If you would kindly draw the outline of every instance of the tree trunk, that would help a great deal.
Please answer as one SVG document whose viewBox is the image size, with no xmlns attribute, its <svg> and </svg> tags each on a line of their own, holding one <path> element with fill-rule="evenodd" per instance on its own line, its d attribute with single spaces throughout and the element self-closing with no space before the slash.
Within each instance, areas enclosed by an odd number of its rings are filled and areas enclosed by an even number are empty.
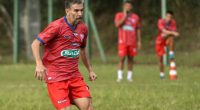
<svg viewBox="0 0 200 110">
<path fill-rule="evenodd" d="M 24 34 L 23 35 L 25 42 L 26 56 L 28 60 L 32 60 L 33 58 L 31 48 L 31 44 L 36 35 L 40 32 L 40 5 L 39 0 L 24 0 L 24 7 L 23 12 L 21 18 L 22 16 L 21 22 L 22 26 L 23 30 L 22 28 Z"/>
</svg>

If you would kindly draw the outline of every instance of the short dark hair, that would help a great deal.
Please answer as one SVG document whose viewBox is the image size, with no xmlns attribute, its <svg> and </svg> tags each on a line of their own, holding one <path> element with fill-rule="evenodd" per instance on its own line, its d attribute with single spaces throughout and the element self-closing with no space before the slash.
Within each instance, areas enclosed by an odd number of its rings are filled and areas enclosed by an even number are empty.
<svg viewBox="0 0 200 110">
<path fill-rule="evenodd" d="M 70 8 L 72 4 L 79 4 L 83 3 L 83 0 L 65 0 L 65 9 L 68 8 Z"/>
<path fill-rule="evenodd" d="M 133 4 L 133 1 L 131 0 L 123 0 L 123 3 L 128 3 Z"/>
<path fill-rule="evenodd" d="M 170 15 L 174 16 L 174 12 L 170 10 L 169 9 L 166 13 L 166 14 L 170 14 Z"/>
</svg>

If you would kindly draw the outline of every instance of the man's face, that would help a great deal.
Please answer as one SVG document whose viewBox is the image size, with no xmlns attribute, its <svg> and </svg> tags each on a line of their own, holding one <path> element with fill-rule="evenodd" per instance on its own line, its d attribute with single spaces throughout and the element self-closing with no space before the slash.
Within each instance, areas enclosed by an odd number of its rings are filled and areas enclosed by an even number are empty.
<svg viewBox="0 0 200 110">
<path fill-rule="evenodd" d="M 70 18 L 72 22 L 77 22 L 81 20 L 82 20 L 83 12 L 84 12 L 84 8 L 83 4 L 72 4 L 70 8 L 66 9 L 65 10 L 67 14 L 68 17 L 69 15 L 69 19 Z"/>
<path fill-rule="evenodd" d="M 125 11 L 126 10 L 128 12 L 130 12 L 131 11 L 133 7 L 132 4 L 128 3 L 124 3 L 123 7 Z"/>
<path fill-rule="evenodd" d="M 174 18 L 173 17 L 171 14 L 167 13 L 165 19 L 168 23 L 170 21 Z"/>
</svg>

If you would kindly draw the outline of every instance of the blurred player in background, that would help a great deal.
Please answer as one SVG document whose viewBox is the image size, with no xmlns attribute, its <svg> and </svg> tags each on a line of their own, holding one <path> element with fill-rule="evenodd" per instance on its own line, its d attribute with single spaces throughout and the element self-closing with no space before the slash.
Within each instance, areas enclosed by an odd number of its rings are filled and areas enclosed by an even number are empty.
<svg viewBox="0 0 200 110">
<path fill-rule="evenodd" d="M 133 13 L 132 11 L 133 7 L 132 2 L 131 0 L 125 0 L 123 3 L 123 10 L 122 12 L 118 12 L 115 16 L 115 25 L 118 29 L 118 51 L 119 61 L 117 74 L 118 78 L 117 77 L 117 82 L 120 82 L 123 78 L 123 74 L 124 64 L 125 58 L 128 58 L 128 69 L 127 80 L 131 82 L 133 73 L 132 74 L 133 66 L 133 56 L 134 58 L 137 54 L 138 49 L 142 48 L 141 47 L 141 38 L 140 23 L 140 19 L 137 14 Z"/>
<path fill-rule="evenodd" d="M 59 110 L 71 110 L 71 104 L 75 104 L 80 110 L 91 110 L 91 97 L 88 86 L 86 85 L 80 72 L 79 73 L 78 65 L 79 53 L 83 62 L 89 73 L 89 77 L 92 82 L 96 79 L 96 75 L 93 71 L 86 54 L 86 43 L 88 31 L 86 26 L 82 20 L 83 13 L 84 9 L 83 0 L 65 0 L 65 8 L 66 16 L 63 17 L 50 23 L 46 29 L 39 34 L 32 44 L 32 50 L 36 61 L 36 65 L 35 76 L 40 80 L 46 80 L 47 85 L 50 98 L 55 107 Z M 40 54 L 40 45 L 43 45 L 44 47 L 43 59 L 41 61 Z"/>
<path fill-rule="evenodd" d="M 161 79 L 164 78 L 164 72 L 163 57 L 165 53 L 168 54 L 169 54 L 170 64 L 170 70 L 169 75 L 170 73 L 170 79 L 175 79 L 177 78 L 177 74 L 175 61 L 174 56 L 174 38 L 179 36 L 179 33 L 177 31 L 176 22 L 173 18 L 174 15 L 172 11 L 167 11 L 165 18 L 161 19 L 158 20 L 158 25 L 157 23 L 158 29 L 158 35 L 156 39 L 155 45 L 156 51 L 159 61 L 160 77 Z M 165 47 L 168 47 L 169 49 L 169 53 L 166 53 L 165 51 Z"/>
</svg>

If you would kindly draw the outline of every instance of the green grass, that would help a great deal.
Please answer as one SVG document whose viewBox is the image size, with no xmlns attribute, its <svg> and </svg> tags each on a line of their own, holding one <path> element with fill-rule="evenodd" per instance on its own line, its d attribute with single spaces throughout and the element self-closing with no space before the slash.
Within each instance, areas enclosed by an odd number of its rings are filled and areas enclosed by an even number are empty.
<svg viewBox="0 0 200 110">
<path fill-rule="evenodd" d="M 200 80 L 199 82 L 200 75 L 200 69 L 197 67 L 192 67 L 182 66 L 178 67 L 178 72 L 179 76 L 178 80 L 174 81 L 168 80 L 168 78 L 160 81 L 158 71 L 156 65 L 136 65 L 134 69 L 134 81 L 130 83 L 124 79 L 121 83 L 116 83 L 116 65 L 112 64 L 95 64 L 93 65 L 95 72 L 98 74 L 98 78 L 96 82 L 92 83 L 88 81 L 86 70 L 80 64 L 80 69 L 84 74 L 86 82 L 89 84 L 90 88 L 93 98 L 93 103 L 95 110 L 200 110 Z M 25 65 L 22 64 L 18 65 L 0 65 L 0 110 L 55 110 L 48 97 L 48 96 L 45 84 L 41 82 L 34 79 L 34 65 Z M 74 106 L 73 110 L 77 110 Z"/>
</svg>

